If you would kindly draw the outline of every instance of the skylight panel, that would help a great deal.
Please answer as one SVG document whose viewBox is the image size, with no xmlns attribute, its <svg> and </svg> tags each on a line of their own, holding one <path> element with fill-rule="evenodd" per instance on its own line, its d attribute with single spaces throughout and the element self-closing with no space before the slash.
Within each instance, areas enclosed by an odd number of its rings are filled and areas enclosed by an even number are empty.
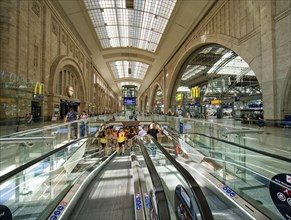
<svg viewBox="0 0 291 220">
<path fill-rule="evenodd" d="M 231 75 L 252 75 L 251 70 L 249 67 L 249 65 L 239 56 L 237 56 L 237 57 L 229 62 L 218 71 L 218 74 Z"/>
<path fill-rule="evenodd" d="M 177 92 L 190 92 L 190 89 L 188 87 L 184 86 L 179 86 L 177 90 Z"/>
<path fill-rule="evenodd" d="M 209 74 L 213 72 L 220 64 L 233 55 L 234 54 L 230 51 L 229 51 L 223 55 L 211 68 L 208 72 Z"/>
<path fill-rule="evenodd" d="M 207 68 L 207 66 L 201 65 L 188 65 L 186 69 L 186 70 L 181 78 L 181 80 L 183 80 L 184 81 L 189 79 L 197 74 L 201 72 L 205 69 Z"/>
<path fill-rule="evenodd" d="M 135 61 L 114 61 L 109 63 L 112 72 L 115 78 L 120 78 L 129 77 L 136 78 L 142 80 L 143 80 L 149 66 L 148 64 L 143 63 Z M 131 74 L 129 74 L 128 69 L 129 68 L 131 68 Z"/>
<path fill-rule="evenodd" d="M 125 0 L 83 0 L 87 9 L 89 15 L 98 37 L 100 39 L 102 48 L 119 47 L 133 47 L 148 50 L 152 52 L 155 52 L 163 31 L 164 31 L 171 14 L 176 3 L 176 0 L 171 1 L 167 0 L 146 0 L 148 1 L 140 0 L 134 0 L 134 9 L 125 8 Z M 110 41 L 114 38 L 132 38 L 128 41 Z M 115 26 L 123 26 L 123 28 L 118 30 Z M 144 43 L 144 42 L 151 42 L 150 46 Z M 158 32 L 158 38 L 157 36 L 153 38 L 152 35 L 157 35 Z"/>
</svg>

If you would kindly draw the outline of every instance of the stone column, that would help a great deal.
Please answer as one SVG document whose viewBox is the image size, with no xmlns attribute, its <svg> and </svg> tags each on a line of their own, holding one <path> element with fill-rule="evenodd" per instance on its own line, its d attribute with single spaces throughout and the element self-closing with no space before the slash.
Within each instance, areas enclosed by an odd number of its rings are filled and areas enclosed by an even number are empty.
<svg viewBox="0 0 291 220">
<path fill-rule="evenodd" d="M 262 78 L 261 85 L 263 96 L 263 101 L 264 109 L 266 109 L 264 117 L 267 119 L 276 119 L 277 113 L 276 101 L 277 97 L 276 90 L 274 82 L 276 68 L 275 67 L 276 63 L 275 48 L 275 43 L 274 22 L 273 18 L 274 14 L 274 7 L 275 1 L 262 1 L 261 4 L 261 60 Z"/>
</svg>

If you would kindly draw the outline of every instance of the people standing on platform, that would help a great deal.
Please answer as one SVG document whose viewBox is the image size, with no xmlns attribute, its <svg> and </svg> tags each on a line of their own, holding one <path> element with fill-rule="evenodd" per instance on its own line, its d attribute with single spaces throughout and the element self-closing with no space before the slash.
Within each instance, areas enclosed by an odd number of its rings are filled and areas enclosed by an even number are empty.
<svg viewBox="0 0 291 220">
<path fill-rule="evenodd" d="M 99 134 L 98 136 L 99 140 L 99 145 L 98 143 L 99 147 L 98 145 L 99 149 L 99 153 L 101 156 L 101 152 L 103 156 L 104 154 L 104 153 L 106 150 L 107 141 L 106 134 L 104 130 L 102 130 Z"/>
<path fill-rule="evenodd" d="M 112 126 L 111 129 L 112 136 L 114 141 L 113 140 L 113 145 L 115 148 L 117 150 L 119 146 L 118 147 L 117 140 L 117 135 L 118 131 L 116 130 L 114 126 Z"/>
<path fill-rule="evenodd" d="M 115 150 L 115 145 L 116 137 L 117 139 L 115 132 L 114 134 L 113 126 L 112 126 L 106 129 L 106 131 L 107 145 L 106 150 L 106 154 L 108 154 L 110 149 L 111 153 L 113 150 L 113 146 Z"/>
<path fill-rule="evenodd" d="M 133 139 L 136 135 L 136 133 L 135 133 L 133 128 L 130 128 L 128 134 L 125 136 L 127 136 L 128 146 L 129 147 L 131 148 L 132 151 L 133 142 Z"/>
<path fill-rule="evenodd" d="M 74 111 L 73 107 L 71 107 L 69 111 L 66 115 L 65 120 L 65 122 L 69 122 L 76 121 L 78 118 L 78 113 Z M 71 138 L 72 138 L 76 139 L 77 137 L 77 122 L 75 123 L 71 123 Z"/>
<path fill-rule="evenodd" d="M 88 117 L 88 113 L 87 115 L 86 111 L 83 111 L 81 115 L 80 116 L 81 124 L 80 122 L 81 133 L 81 137 L 85 137 L 86 135 L 86 128 L 87 120 L 86 120 Z"/>
<path fill-rule="evenodd" d="M 142 129 L 139 131 L 138 136 L 141 137 L 145 136 L 147 133 L 145 126 L 142 126 Z"/>
<path fill-rule="evenodd" d="M 190 112 L 188 111 L 187 110 L 186 117 L 187 118 L 191 118 L 192 117 Z"/>
<path fill-rule="evenodd" d="M 121 154 L 119 155 L 124 155 L 125 146 L 126 134 L 124 130 L 122 129 L 124 128 L 120 128 L 117 134 L 117 138 L 119 147 L 118 152 Z"/>
<path fill-rule="evenodd" d="M 158 140 L 158 136 L 157 138 L 158 133 L 160 133 L 159 129 L 158 128 L 155 123 L 152 123 L 150 126 L 150 128 L 147 132 L 147 134 L 151 135 L 151 136 L 157 140 Z"/>
<path fill-rule="evenodd" d="M 26 125 L 30 126 L 32 124 L 33 120 L 33 115 L 31 113 L 27 113 L 25 117 L 26 123 Z"/>
<path fill-rule="evenodd" d="M 258 126 L 260 127 L 264 127 L 265 126 L 264 117 L 263 113 L 262 113 L 257 116 L 258 122 Z"/>
<path fill-rule="evenodd" d="M 251 125 L 253 123 L 253 119 L 251 114 L 247 114 L 247 119 L 248 125 Z"/>
</svg>

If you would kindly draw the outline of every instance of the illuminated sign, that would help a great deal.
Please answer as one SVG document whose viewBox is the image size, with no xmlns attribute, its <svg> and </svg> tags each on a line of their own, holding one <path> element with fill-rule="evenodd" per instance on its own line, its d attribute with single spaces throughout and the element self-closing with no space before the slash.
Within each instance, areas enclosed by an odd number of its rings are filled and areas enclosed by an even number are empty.
<svg viewBox="0 0 291 220">
<path fill-rule="evenodd" d="M 136 105 L 136 98 L 124 98 L 123 103 L 125 105 Z"/>
<path fill-rule="evenodd" d="M 44 97 L 44 84 L 39 82 L 36 82 L 34 89 L 34 92 L 33 97 L 36 98 L 43 99 Z"/>
<path fill-rule="evenodd" d="M 190 92 L 191 94 L 190 93 L 191 97 L 192 98 L 196 98 L 200 97 L 200 91 L 198 86 L 194 86 L 196 87 L 192 87 Z"/>
<path fill-rule="evenodd" d="M 178 93 L 176 96 L 176 101 L 181 101 L 183 97 L 183 94 L 182 93 Z"/>
<path fill-rule="evenodd" d="M 211 104 L 213 105 L 217 105 L 221 103 L 221 100 L 211 100 Z"/>
</svg>

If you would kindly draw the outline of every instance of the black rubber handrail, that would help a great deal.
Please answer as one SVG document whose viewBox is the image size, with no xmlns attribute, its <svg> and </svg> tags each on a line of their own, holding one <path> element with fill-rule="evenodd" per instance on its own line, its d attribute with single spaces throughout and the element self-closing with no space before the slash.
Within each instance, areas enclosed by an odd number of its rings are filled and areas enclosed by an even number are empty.
<svg viewBox="0 0 291 220">
<path fill-rule="evenodd" d="M 158 212 L 159 220 L 167 220 L 171 219 L 167 200 L 166 197 L 162 183 L 158 173 L 143 143 L 140 139 L 138 139 L 140 144 L 140 146 L 145 162 L 147 165 L 152 181 L 153 185 L 155 189 L 155 196 L 157 200 Z"/>
<path fill-rule="evenodd" d="M 146 135 L 151 138 L 151 139 L 159 149 L 166 157 L 179 172 L 184 178 L 187 183 L 190 187 L 192 193 L 199 209 L 202 219 L 207 220 L 212 220 L 214 219 L 212 213 L 212 212 L 202 191 L 200 187 L 196 181 L 190 173 L 179 163 L 163 148 L 161 144 L 157 142 L 154 138 L 149 135 Z"/>
<path fill-rule="evenodd" d="M 226 143 L 231 145 L 245 149 L 251 151 L 262 154 L 262 155 L 274 158 L 280 160 L 290 163 L 291 163 L 291 158 L 287 158 L 279 155 L 274 154 L 259 150 L 255 149 L 242 145 L 232 142 L 222 139 L 214 137 L 212 137 L 208 135 L 200 133 L 194 132 L 184 133 L 186 134 L 190 134 L 199 135 L 212 139 Z M 166 128 L 163 128 L 166 130 L 171 133 L 176 135 L 176 133 Z"/>
</svg>

